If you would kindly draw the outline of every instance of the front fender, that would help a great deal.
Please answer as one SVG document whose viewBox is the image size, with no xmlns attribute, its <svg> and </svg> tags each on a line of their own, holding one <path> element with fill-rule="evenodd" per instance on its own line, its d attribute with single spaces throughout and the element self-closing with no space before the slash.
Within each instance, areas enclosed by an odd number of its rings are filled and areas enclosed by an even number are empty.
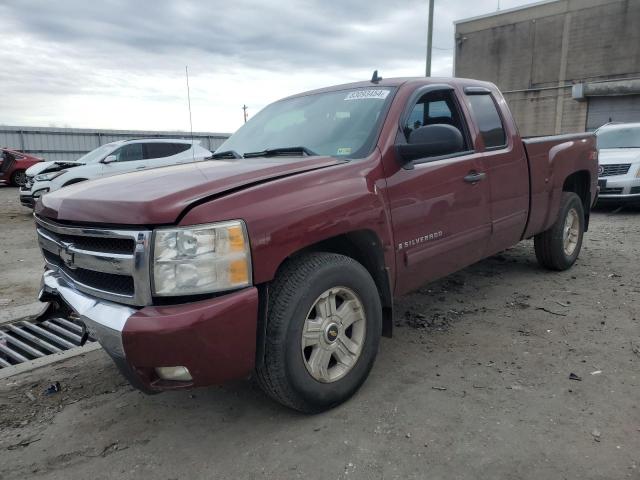
<svg viewBox="0 0 640 480">
<path fill-rule="evenodd" d="M 244 219 L 249 233 L 252 255 L 254 283 L 259 284 L 272 280 L 279 266 L 288 258 L 300 250 L 329 238 L 359 230 L 367 229 L 373 231 L 381 241 L 385 252 L 385 263 L 390 269 L 391 278 L 395 278 L 391 230 L 387 206 L 377 182 L 384 181 L 379 161 L 363 159 L 274 180 L 232 193 L 195 207 L 184 216 L 179 225 L 190 225 L 230 219 Z"/>
</svg>

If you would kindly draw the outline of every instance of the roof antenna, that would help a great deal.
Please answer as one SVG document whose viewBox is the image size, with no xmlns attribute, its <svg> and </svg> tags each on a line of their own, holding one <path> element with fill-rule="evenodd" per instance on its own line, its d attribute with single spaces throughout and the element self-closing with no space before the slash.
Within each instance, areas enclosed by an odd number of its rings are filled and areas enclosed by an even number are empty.
<svg viewBox="0 0 640 480">
<path fill-rule="evenodd" d="M 195 162 L 195 147 L 193 133 L 192 116 L 190 98 L 189 78 L 188 73 L 188 67 L 186 64 L 185 68 L 186 78 L 187 89 L 188 101 L 189 116 L 190 124 L 190 131 L 192 146 L 191 148 L 193 161 Z"/>
<path fill-rule="evenodd" d="M 371 79 L 371 83 L 378 84 L 383 78 L 378 76 L 378 70 L 375 70 Z"/>
</svg>

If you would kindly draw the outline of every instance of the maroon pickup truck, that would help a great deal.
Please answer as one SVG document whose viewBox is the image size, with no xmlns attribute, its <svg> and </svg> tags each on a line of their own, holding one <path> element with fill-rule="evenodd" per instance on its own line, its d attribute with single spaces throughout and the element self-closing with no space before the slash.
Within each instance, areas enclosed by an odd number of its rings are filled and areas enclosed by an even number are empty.
<svg viewBox="0 0 640 480">
<path fill-rule="evenodd" d="M 597 193 L 597 155 L 594 135 L 582 134 L 522 140 L 500 91 L 490 83 L 460 79 L 374 79 L 370 82 L 347 84 L 300 94 L 275 102 L 257 114 L 222 145 L 209 161 L 152 170 L 77 184 L 43 197 L 36 206 L 37 235 L 47 264 L 40 297 L 74 313 L 101 344 L 133 385 L 146 392 L 211 385 L 253 375 L 272 398 L 299 411 L 318 412 L 347 400 L 365 380 L 375 360 L 381 335 L 391 335 L 393 298 L 533 237 L 538 263 L 551 270 L 566 270 L 576 261 Z"/>
</svg>

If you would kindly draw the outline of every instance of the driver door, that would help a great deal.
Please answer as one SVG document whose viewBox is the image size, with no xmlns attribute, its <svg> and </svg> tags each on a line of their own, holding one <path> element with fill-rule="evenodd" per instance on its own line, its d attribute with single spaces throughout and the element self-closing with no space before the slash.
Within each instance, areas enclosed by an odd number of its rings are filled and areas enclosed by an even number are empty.
<svg viewBox="0 0 640 480">
<path fill-rule="evenodd" d="M 413 97 L 408 104 L 395 143 L 407 143 L 412 130 L 428 125 L 450 125 L 462 132 L 464 144 L 460 150 L 450 154 L 437 156 L 426 156 L 408 163 L 398 160 L 399 168 L 387 180 L 395 242 L 397 273 L 396 293 L 404 293 L 415 289 L 427 282 L 454 272 L 483 258 L 486 251 L 491 232 L 489 185 L 482 174 L 482 160 L 473 149 L 466 118 L 452 88 L 434 89 L 430 86 L 422 88 L 427 92 Z"/>
</svg>

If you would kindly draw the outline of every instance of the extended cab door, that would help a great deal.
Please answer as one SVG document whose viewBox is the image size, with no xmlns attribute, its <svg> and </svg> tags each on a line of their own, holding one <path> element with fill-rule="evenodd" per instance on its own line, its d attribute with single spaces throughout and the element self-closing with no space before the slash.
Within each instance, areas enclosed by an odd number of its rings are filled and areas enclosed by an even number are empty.
<svg viewBox="0 0 640 480">
<path fill-rule="evenodd" d="M 414 289 L 426 282 L 458 270 L 484 257 L 491 230 L 491 222 L 489 204 L 489 185 L 484 174 L 481 155 L 474 151 L 466 119 L 453 87 L 433 85 L 419 88 L 410 99 L 401 118 L 395 145 L 409 144 L 413 131 L 425 126 L 446 125 L 456 128 L 462 136 L 462 143 L 457 151 L 444 155 L 426 156 L 407 163 L 396 154 L 398 163 L 393 172 L 387 172 L 387 186 L 395 240 L 397 281 L 396 292 L 403 293 Z"/>
<path fill-rule="evenodd" d="M 466 87 L 465 92 L 466 100 L 473 123 L 477 129 L 476 148 L 482 159 L 482 169 L 487 175 L 491 200 L 490 204 L 492 233 L 487 255 L 497 253 L 519 242 L 523 234 L 527 221 L 529 206 L 529 171 L 526 153 L 506 103 L 500 94 L 483 87 Z"/>
</svg>

